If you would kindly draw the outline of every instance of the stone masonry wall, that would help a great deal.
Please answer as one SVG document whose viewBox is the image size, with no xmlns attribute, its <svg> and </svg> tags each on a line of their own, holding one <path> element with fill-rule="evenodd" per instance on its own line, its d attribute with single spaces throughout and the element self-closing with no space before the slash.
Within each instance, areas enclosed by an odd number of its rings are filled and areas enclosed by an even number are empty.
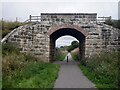
<svg viewBox="0 0 120 90">
<path fill-rule="evenodd" d="M 17 43 L 18 47 L 22 50 L 20 51 L 24 53 L 29 53 L 34 55 L 39 58 L 40 56 L 41 60 L 48 62 L 49 58 L 49 36 L 45 34 L 47 33 L 43 31 L 42 31 L 40 27 L 42 26 L 40 24 L 30 25 L 32 24 L 27 24 L 27 25 L 20 27 L 22 28 L 16 28 L 18 29 L 16 33 L 14 33 L 10 38 L 9 36 L 8 42 Z"/>
<path fill-rule="evenodd" d="M 30 53 L 36 56 L 37 57 L 42 58 L 40 59 L 46 62 L 49 62 L 50 54 L 50 38 L 48 34 L 47 33 L 50 27 L 54 26 L 52 25 L 56 25 L 67 24 L 76 25 L 80 27 L 84 30 L 89 33 L 87 37 L 86 36 L 85 45 L 85 57 L 89 57 L 94 54 L 96 54 L 102 51 L 103 50 L 107 49 L 108 50 L 118 50 L 119 48 L 119 40 L 118 40 L 120 36 L 118 32 L 119 30 L 110 26 L 104 24 L 98 23 L 97 22 L 96 18 L 97 14 L 56 14 L 42 13 L 41 16 L 41 22 L 39 22 L 29 23 L 23 26 L 16 28 L 16 33 L 15 31 L 12 35 L 11 34 L 7 40 L 9 41 L 7 42 L 12 42 L 17 44 L 21 50 L 21 52 L 28 53 Z"/>
</svg>

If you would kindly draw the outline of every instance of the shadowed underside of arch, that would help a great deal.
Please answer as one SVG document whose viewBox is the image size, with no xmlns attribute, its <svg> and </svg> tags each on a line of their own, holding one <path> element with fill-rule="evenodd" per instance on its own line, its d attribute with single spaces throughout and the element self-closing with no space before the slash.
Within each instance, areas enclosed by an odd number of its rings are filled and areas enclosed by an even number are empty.
<svg viewBox="0 0 120 90">
<path fill-rule="evenodd" d="M 69 35 L 75 37 L 78 41 L 79 39 L 79 46 L 80 54 L 80 58 L 81 60 L 83 56 L 85 51 L 85 37 L 89 34 L 80 27 L 76 25 L 65 24 L 63 25 L 58 25 L 54 26 L 49 29 L 48 34 L 50 38 L 50 45 L 49 43 L 50 47 L 50 51 L 49 49 L 50 53 L 50 59 L 49 57 L 50 61 L 54 61 L 55 59 L 54 60 L 55 56 L 55 41 L 60 37 L 65 35 Z"/>
<path fill-rule="evenodd" d="M 58 30 L 62 28 L 69 28 L 74 29 L 80 32 L 85 36 L 89 35 L 88 34 L 88 32 L 84 31 L 80 26 L 68 24 L 64 24 L 60 25 L 53 26 L 49 29 L 48 34 L 49 35 L 50 35 Z"/>
</svg>

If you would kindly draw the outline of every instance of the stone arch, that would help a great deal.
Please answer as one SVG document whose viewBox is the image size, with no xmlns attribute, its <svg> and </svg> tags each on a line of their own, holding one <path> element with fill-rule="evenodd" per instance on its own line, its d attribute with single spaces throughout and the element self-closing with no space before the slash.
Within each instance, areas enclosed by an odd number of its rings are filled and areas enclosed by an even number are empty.
<svg viewBox="0 0 120 90">
<path fill-rule="evenodd" d="M 48 34 L 49 36 L 56 31 L 62 28 L 71 28 L 76 30 L 80 32 L 84 35 L 87 36 L 88 34 L 88 32 L 87 32 L 80 27 L 81 26 L 75 25 L 67 24 L 63 24 L 61 25 L 57 25 L 53 26 L 48 30 Z"/>
<path fill-rule="evenodd" d="M 79 44 L 80 42 L 79 47 L 80 51 L 80 55 L 81 57 L 80 58 L 81 60 L 85 53 L 85 41 L 86 37 L 88 34 L 88 32 L 84 31 L 80 26 L 68 24 L 62 24 L 64 25 L 59 25 L 53 26 L 49 29 L 47 33 L 49 36 L 50 41 L 49 44 L 50 47 L 49 50 L 50 48 L 49 52 L 50 52 L 49 56 L 49 60 L 52 61 L 54 60 L 55 52 L 55 41 L 60 37 L 65 35 L 69 35 L 74 37 L 79 40 Z"/>
</svg>

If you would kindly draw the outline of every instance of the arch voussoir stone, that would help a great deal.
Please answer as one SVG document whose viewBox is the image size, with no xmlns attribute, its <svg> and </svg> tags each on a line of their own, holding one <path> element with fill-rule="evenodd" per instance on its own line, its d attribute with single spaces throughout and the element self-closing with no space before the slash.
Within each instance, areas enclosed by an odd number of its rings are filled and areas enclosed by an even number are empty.
<svg viewBox="0 0 120 90">
<path fill-rule="evenodd" d="M 48 35 L 50 35 L 60 29 L 65 28 L 69 28 L 74 29 L 80 32 L 85 36 L 89 35 L 88 34 L 88 32 L 84 31 L 80 26 L 76 25 L 67 24 L 63 24 L 61 25 L 56 25 L 51 27 L 48 31 Z"/>
</svg>

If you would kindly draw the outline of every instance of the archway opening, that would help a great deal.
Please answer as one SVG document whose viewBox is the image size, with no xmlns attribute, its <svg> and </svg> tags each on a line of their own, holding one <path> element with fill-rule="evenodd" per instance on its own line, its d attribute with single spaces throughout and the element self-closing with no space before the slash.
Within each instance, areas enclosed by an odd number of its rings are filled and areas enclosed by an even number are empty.
<svg viewBox="0 0 120 90">
<path fill-rule="evenodd" d="M 55 48 L 56 44 L 55 46 L 56 43 L 55 43 L 58 38 L 62 36 L 69 35 L 75 37 L 79 42 L 79 51 L 80 49 L 79 54 L 79 58 L 81 61 L 84 56 L 85 52 L 85 35 L 81 32 L 80 31 L 73 28 L 61 28 L 59 29 L 58 29 L 51 33 L 53 34 L 50 34 L 50 58 L 49 56 L 50 61 L 55 61 L 55 57 L 54 59 L 55 55 Z"/>
<path fill-rule="evenodd" d="M 62 36 L 57 39 L 55 43 L 55 51 L 54 55 L 55 53 L 54 57 L 55 55 L 54 60 L 58 61 L 62 61 L 67 59 L 66 54 L 69 58 L 69 60 L 74 60 L 72 59 L 79 60 L 79 41 L 75 38 L 74 37 L 69 35 L 64 35 L 66 36 Z M 71 57 L 72 54 L 73 57 Z"/>
<path fill-rule="evenodd" d="M 56 41 L 56 44 L 55 44 L 57 48 L 59 48 L 63 46 L 70 46 L 73 41 L 75 41 L 79 42 L 75 37 L 68 35 L 63 36 L 59 37 Z"/>
</svg>

